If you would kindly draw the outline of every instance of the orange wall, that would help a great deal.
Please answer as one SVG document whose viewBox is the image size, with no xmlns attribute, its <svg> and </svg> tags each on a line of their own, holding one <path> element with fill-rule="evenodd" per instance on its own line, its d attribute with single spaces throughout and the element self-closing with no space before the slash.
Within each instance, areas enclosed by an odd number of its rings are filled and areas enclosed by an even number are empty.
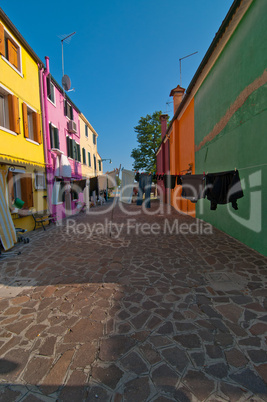
<svg viewBox="0 0 267 402">
<path fill-rule="evenodd" d="M 170 145 L 170 160 L 171 174 L 185 174 L 189 168 L 189 164 L 193 163 L 193 175 L 195 172 L 194 133 L 194 99 L 192 99 L 181 117 L 176 120 L 173 124 Z M 181 186 L 177 186 L 174 190 L 171 191 L 172 195 L 172 201 L 171 203 L 176 209 L 195 217 L 195 204 L 181 197 Z"/>
</svg>

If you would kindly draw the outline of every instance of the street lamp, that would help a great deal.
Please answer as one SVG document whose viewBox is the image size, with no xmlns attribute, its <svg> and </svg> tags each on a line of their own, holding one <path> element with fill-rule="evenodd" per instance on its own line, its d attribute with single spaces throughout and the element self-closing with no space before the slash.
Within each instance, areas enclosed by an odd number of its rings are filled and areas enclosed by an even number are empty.
<svg viewBox="0 0 267 402">
<path fill-rule="evenodd" d="M 109 161 L 110 164 L 112 164 L 112 162 L 110 158 L 104 159 L 101 158 L 102 163 L 104 161 Z"/>
</svg>

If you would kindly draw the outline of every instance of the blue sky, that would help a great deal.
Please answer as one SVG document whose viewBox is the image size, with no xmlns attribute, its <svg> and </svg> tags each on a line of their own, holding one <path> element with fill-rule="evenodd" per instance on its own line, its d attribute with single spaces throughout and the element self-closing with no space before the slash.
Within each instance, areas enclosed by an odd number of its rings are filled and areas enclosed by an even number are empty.
<svg viewBox="0 0 267 402">
<path fill-rule="evenodd" d="M 133 161 L 130 155 L 133 148 L 137 146 L 135 128 L 140 118 L 159 110 L 173 116 L 173 105 L 166 103 L 173 100 L 169 96 L 171 89 L 175 88 L 180 82 L 179 59 L 197 51 L 197 54 L 182 61 L 182 85 L 186 89 L 234 0 L 123 0 L 51 1 L 39 2 L 29 0 L 25 3 L 17 0 L 3 0 L 1 7 L 41 60 L 45 61 L 45 56 L 49 56 L 51 74 L 61 84 L 62 71 L 61 37 L 76 31 L 70 42 L 64 44 L 64 60 L 65 74 L 69 75 L 75 91 L 69 92 L 69 96 L 87 118 L 98 133 L 98 150 L 102 158 L 112 158 L 112 166 L 104 161 L 104 172 L 120 166 L 131 170 Z"/>
</svg>

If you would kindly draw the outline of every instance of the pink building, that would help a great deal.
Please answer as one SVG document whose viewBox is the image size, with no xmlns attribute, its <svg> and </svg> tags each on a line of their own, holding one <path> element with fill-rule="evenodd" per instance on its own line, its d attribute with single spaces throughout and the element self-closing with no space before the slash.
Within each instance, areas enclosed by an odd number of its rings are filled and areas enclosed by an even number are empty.
<svg viewBox="0 0 267 402">
<path fill-rule="evenodd" d="M 81 168 L 81 161 L 80 138 L 79 115 L 80 112 L 57 82 L 53 78 L 50 73 L 49 62 L 49 58 L 46 56 L 46 68 L 41 72 L 42 92 L 43 126 L 44 138 L 45 158 L 47 169 L 47 185 L 48 203 L 51 213 L 58 220 L 75 213 L 78 199 L 83 194 L 79 194 L 77 183 L 82 179 Z"/>
</svg>

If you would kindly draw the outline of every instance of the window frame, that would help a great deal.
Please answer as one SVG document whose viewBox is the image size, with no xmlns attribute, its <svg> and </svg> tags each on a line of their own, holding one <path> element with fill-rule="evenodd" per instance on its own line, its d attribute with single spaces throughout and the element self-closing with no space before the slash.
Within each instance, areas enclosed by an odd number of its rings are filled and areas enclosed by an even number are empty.
<svg viewBox="0 0 267 402">
<path fill-rule="evenodd" d="M 37 190 L 45 190 L 46 188 L 46 181 L 45 174 L 42 172 L 35 172 L 34 181 L 36 191 Z M 42 179 L 42 183 L 40 184 L 38 184 L 38 177 L 41 177 Z"/>
<path fill-rule="evenodd" d="M 64 99 L 64 115 L 70 120 L 74 120 L 73 113 L 73 106 L 66 100 L 68 99 Z"/>
<path fill-rule="evenodd" d="M 52 81 L 51 78 L 52 77 L 48 75 L 46 80 L 47 90 L 47 98 L 50 103 L 52 103 L 52 105 L 56 106 L 56 97 L 55 86 Z M 50 87 L 48 92 L 48 89 L 48 82 Z M 50 96 L 54 99 L 52 99 L 48 96 Z"/>
<path fill-rule="evenodd" d="M 58 149 L 60 150 L 59 132 L 59 129 L 51 122 L 49 122 L 49 131 L 50 145 L 50 149 Z M 57 135 L 58 147 L 54 146 L 55 145 L 57 145 L 55 140 L 54 129 L 58 130 L 57 131 Z M 52 133 L 53 137 L 53 141 L 52 141 L 51 140 L 51 128 L 53 128 L 53 135 Z M 51 143 L 53 142 L 53 144 Z"/>
<path fill-rule="evenodd" d="M 23 101 L 22 106 L 23 123 L 24 133 L 25 140 L 32 143 L 36 145 L 41 145 L 42 143 L 41 126 L 41 115 L 33 108 L 28 104 L 24 102 Z M 26 117 L 26 113 L 27 111 L 27 115 Z M 39 120 L 39 122 L 36 121 Z"/>
<path fill-rule="evenodd" d="M 2 126 L 0 123 L 0 129 L 8 133 L 16 136 L 20 134 L 21 133 L 20 128 L 20 123 L 19 102 L 19 98 L 17 97 L 7 88 L 4 85 L 0 84 L 0 92 L 4 98 L 4 101 L 7 107 L 8 111 L 8 127 Z M 17 119 L 17 121 L 14 120 Z"/>
<path fill-rule="evenodd" d="M 22 66 L 22 53 L 21 46 L 18 42 L 14 37 L 4 25 L 0 23 L 3 27 L 4 35 L 4 42 L 5 54 L 1 55 L 3 60 L 22 77 L 23 77 Z M 17 49 L 17 67 L 9 60 L 8 49 L 7 41 L 9 40 L 12 45 Z"/>
</svg>

